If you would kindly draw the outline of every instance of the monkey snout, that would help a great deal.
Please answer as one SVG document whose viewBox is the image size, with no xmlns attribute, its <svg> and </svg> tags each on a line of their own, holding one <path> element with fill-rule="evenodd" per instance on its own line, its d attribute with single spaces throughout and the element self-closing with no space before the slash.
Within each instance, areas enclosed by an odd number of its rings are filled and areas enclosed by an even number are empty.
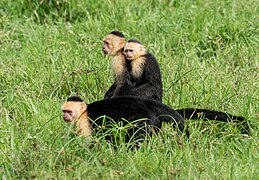
<svg viewBox="0 0 259 180">
<path fill-rule="evenodd" d="M 106 55 L 108 54 L 108 51 L 105 50 L 105 48 L 102 48 L 103 53 Z"/>
<path fill-rule="evenodd" d="M 67 117 L 69 116 L 64 115 L 63 118 L 66 123 L 72 122 L 71 118 Z"/>
<path fill-rule="evenodd" d="M 68 119 L 64 119 L 65 122 L 68 123 L 72 122 L 72 120 Z"/>
<path fill-rule="evenodd" d="M 133 56 L 126 56 L 126 57 L 128 60 L 132 60 L 133 58 Z"/>
</svg>

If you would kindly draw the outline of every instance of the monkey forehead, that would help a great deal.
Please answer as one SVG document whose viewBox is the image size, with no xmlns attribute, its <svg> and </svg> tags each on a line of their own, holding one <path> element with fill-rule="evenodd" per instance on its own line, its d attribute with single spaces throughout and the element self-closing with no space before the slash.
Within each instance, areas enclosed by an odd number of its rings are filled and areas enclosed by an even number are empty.
<svg viewBox="0 0 259 180">
<path fill-rule="evenodd" d="M 144 46 L 138 43 L 132 42 L 127 42 L 124 47 L 124 50 L 128 49 L 127 50 L 129 50 L 129 49 L 134 50 L 142 48 L 144 48 Z"/>
<path fill-rule="evenodd" d="M 117 36 L 112 34 L 109 34 L 103 38 L 104 43 L 105 42 L 114 43 L 119 43 L 122 41 L 120 40 L 125 40 L 125 38 Z"/>
<path fill-rule="evenodd" d="M 65 102 L 62 107 L 61 109 L 63 110 L 67 110 L 80 109 L 82 102 L 70 101 L 66 102 Z"/>
</svg>

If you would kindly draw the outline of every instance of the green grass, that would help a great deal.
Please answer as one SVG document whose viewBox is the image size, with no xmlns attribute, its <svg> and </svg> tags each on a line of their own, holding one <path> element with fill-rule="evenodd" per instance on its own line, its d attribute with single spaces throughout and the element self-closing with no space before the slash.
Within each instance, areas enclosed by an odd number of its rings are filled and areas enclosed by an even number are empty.
<svg viewBox="0 0 259 180">
<path fill-rule="evenodd" d="M 1 179 L 26 179 L 30 178 L 43 179 L 198 179 L 255 179 L 259 177 L 259 140 L 258 136 L 259 96 L 259 18 L 258 3 L 254 0 L 181 1 L 151 0 L 137 1 L 133 0 L 117 1 L 70 1 L 60 0 L 56 1 L 2 0 L 0 4 L 0 165 Z M 150 143 L 144 145 L 137 151 L 127 150 L 127 144 L 110 145 L 98 136 L 88 140 L 71 135 L 71 127 L 63 122 L 60 107 L 63 101 L 70 95 L 79 95 L 89 103 L 103 98 L 105 92 L 113 82 L 109 59 L 101 54 L 102 37 L 114 29 L 123 31 L 127 38 L 138 38 L 156 57 L 162 70 L 164 91 L 163 102 L 176 109 L 186 107 L 209 108 L 247 117 L 252 127 L 251 136 L 243 136 L 232 123 L 224 124 L 188 121 L 191 134 L 189 141 L 179 136 L 167 125 L 159 136 L 150 139 Z"/>
</svg>

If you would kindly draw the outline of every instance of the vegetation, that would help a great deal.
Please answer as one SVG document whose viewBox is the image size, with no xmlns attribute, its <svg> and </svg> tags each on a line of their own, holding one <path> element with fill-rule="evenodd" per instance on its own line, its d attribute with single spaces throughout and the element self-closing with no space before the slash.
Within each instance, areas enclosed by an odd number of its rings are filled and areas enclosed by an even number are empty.
<svg viewBox="0 0 259 180">
<path fill-rule="evenodd" d="M 45 0 L 32 1 L 28 0 L 1 0 L 0 5 L 0 149 L 0 174 L 2 179 L 94 179 L 255 179 L 259 177 L 259 140 L 258 136 L 259 96 L 259 20 L 258 2 L 254 0 L 179 1 L 157 0 L 148 1 L 126 0 L 121 1 Z M 88 102 L 100 100 L 113 81 L 109 58 L 104 57 L 101 52 L 102 38 L 112 30 L 120 30 L 129 38 L 139 39 L 157 58 L 162 69 L 164 94 L 163 102 L 176 109 L 187 107 L 207 108 L 244 116 L 248 119 L 252 127 L 250 136 L 241 135 L 235 124 L 195 121 L 187 120 L 192 135 L 189 140 L 176 134 L 170 126 L 165 126 L 159 136 L 150 138 L 149 143 L 145 143 L 137 150 L 127 149 L 128 144 L 120 143 L 112 145 L 103 140 L 101 133 L 88 140 L 73 135 L 70 126 L 63 122 L 60 109 L 62 103 L 69 95 L 79 95 Z"/>
</svg>

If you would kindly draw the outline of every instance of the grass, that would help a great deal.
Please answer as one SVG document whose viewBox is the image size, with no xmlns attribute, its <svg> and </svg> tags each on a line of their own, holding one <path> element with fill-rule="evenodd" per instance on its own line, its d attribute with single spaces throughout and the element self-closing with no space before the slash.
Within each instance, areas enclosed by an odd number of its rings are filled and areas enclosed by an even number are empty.
<svg viewBox="0 0 259 180">
<path fill-rule="evenodd" d="M 255 179 L 259 176 L 258 125 L 259 94 L 258 59 L 259 37 L 258 4 L 256 0 L 200 1 L 134 1 L 102 1 L 91 2 L 81 1 L 32 1 L 24 0 L 11 1 L 3 0 L 0 3 L 0 149 L 0 171 L 2 179 L 94 179 Z M 219 110 L 247 117 L 252 127 L 251 136 L 243 136 L 232 123 L 225 124 L 197 121 L 187 121 L 192 134 L 189 140 L 177 136 L 170 126 L 166 126 L 160 135 L 151 139 L 137 151 L 127 150 L 127 144 L 111 145 L 97 136 L 87 140 L 72 135 L 70 126 L 63 122 L 60 109 L 62 102 L 70 95 L 79 95 L 89 103 L 103 98 L 105 92 L 113 82 L 109 59 L 101 55 L 102 37 L 114 29 L 122 30 L 127 38 L 138 38 L 156 57 L 162 70 L 164 94 L 162 102 L 174 108 L 197 107 Z"/>
</svg>

